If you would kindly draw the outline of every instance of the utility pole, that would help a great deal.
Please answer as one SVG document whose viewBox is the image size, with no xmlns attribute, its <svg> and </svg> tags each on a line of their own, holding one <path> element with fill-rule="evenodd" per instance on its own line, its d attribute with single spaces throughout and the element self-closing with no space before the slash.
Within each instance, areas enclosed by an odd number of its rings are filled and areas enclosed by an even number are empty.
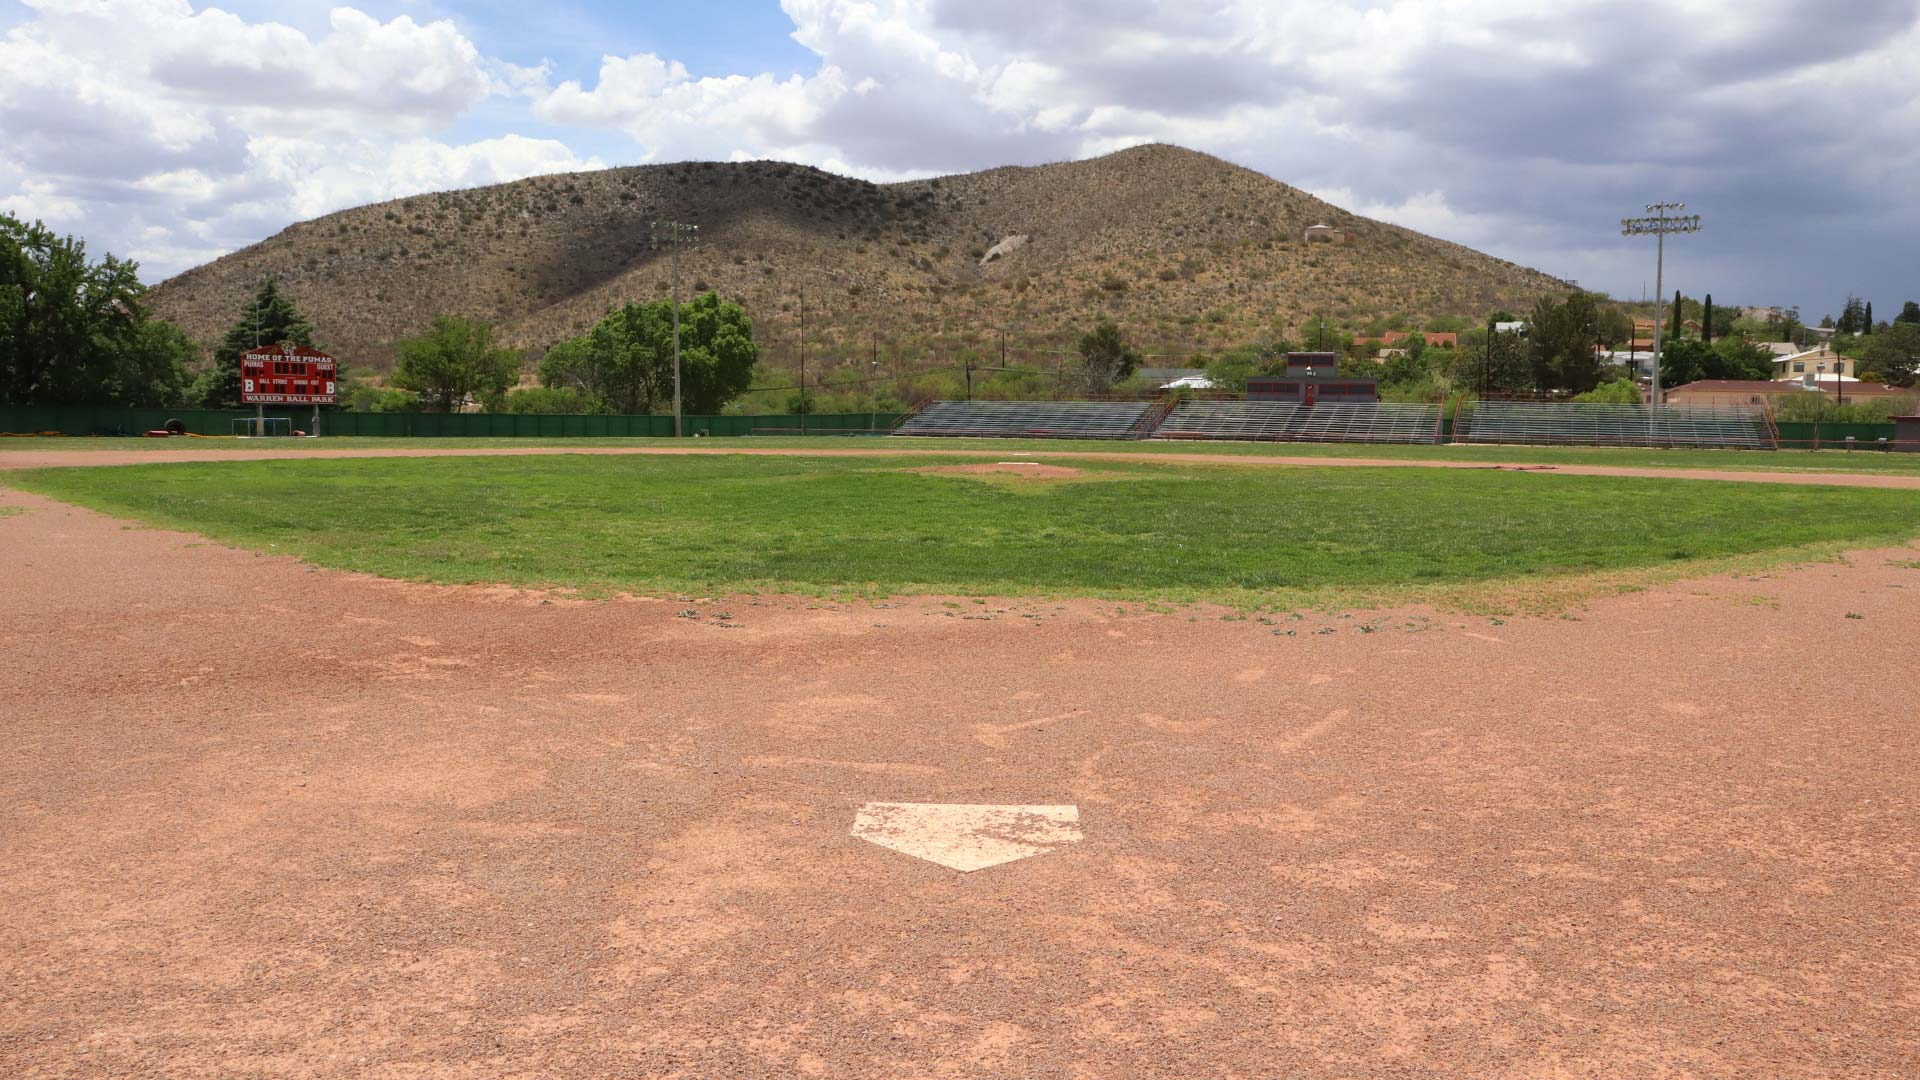
<svg viewBox="0 0 1920 1080">
<path fill-rule="evenodd" d="M 672 221 L 657 221 L 652 222 L 652 242 L 655 247 L 665 246 L 669 249 L 672 305 L 674 397 L 674 437 L 679 438 L 683 436 L 682 423 L 681 363 L 680 344 L 680 299 L 678 290 L 677 255 L 680 248 L 698 246 L 698 226 Z"/>
<path fill-rule="evenodd" d="M 1668 234 L 1698 233 L 1702 228 L 1700 215 L 1672 216 L 1669 211 L 1685 210 L 1685 203 L 1663 202 L 1645 205 L 1650 217 L 1621 219 L 1622 235 L 1629 236 L 1653 234 L 1657 237 L 1653 348 L 1650 404 L 1658 406 L 1661 395 L 1661 378 L 1660 363 L 1663 280 L 1664 240 Z"/>
<path fill-rule="evenodd" d="M 803 292 L 799 299 L 800 335 L 800 363 L 799 392 L 800 434 L 805 436 L 807 416 L 809 409 L 805 380 L 806 366 L 806 338 L 805 299 Z"/>
<path fill-rule="evenodd" d="M 1496 329 L 1496 320 L 1491 314 L 1488 321 L 1485 348 L 1485 359 L 1483 380 L 1482 401 L 1488 400 L 1491 393 L 1492 363 L 1492 347 Z"/>
</svg>

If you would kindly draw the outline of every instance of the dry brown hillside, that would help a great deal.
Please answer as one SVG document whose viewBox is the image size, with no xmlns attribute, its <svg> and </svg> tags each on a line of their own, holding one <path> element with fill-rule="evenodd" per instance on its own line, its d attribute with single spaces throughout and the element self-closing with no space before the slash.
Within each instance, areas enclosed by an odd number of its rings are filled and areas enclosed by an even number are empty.
<svg viewBox="0 0 1920 1080">
<path fill-rule="evenodd" d="M 1383 313 L 1477 315 L 1497 306 L 1520 308 L 1563 282 L 1464 247 L 1349 213 L 1251 170 L 1178 147 L 1154 144 L 1090 160 L 879 185 L 779 162 L 687 163 L 558 175 L 373 204 L 310 221 L 156 286 L 154 307 L 204 342 L 214 341 L 238 316 L 260 279 L 275 276 L 317 324 L 319 339 L 354 364 L 383 367 L 396 339 L 418 331 L 441 312 L 497 321 L 511 343 L 536 350 L 584 329 L 622 297 L 653 298 L 668 289 L 666 256 L 649 247 L 649 220 L 669 217 L 701 225 L 701 248 L 681 257 L 682 289 L 711 288 L 745 303 L 776 363 L 791 358 L 804 300 L 808 338 L 821 352 L 923 353 L 968 344 L 994 347 L 1003 329 L 1015 348 L 1057 345 L 1101 315 L 1116 319 L 1151 354 L 1174 355 L 1289 330 L 1317 314 L 1358 323 Z M 1351 232 L 1348 244 L 1307 243 L 1303 231 L 1322 222 Z M 982 266 L 986 251 L 1014 234 L 1031 240 Z"/>
</svg>

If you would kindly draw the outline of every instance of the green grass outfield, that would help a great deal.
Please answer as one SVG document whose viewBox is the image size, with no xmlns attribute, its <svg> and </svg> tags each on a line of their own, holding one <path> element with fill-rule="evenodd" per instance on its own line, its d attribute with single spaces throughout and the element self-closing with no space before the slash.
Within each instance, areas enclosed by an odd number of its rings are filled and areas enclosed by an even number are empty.
<svg viewBox="0 0 1920 1080">
<path fill-rule="evenodd" d="M 926 439 L 863 437 L 752 436 L 686 440 L 630 438 L 408 438 L 330 437 L 319 439 L 256 440 L 219 438 L 0 438 L 0 458 L 10 451 L 107 450 L 154 452 L 271 449 L 292 453 L 314 450 L 576 448 L 697 446 L 707 449 L 882 449 L 906 453 L 982 450 L 1000 452 L 1138 452 L 1173 455 L 1202 454 L 1259 457 L 1322 457 L 1595 465 L 1757 471 L 1920 474 L 1920 454 L 1895 454 L 1871 451 L 1807 450 L 1762 451 L 1458 445 L 1414 446 L 1354 444 L 998 439 Z"/>
<path fill-rule="evenodd" d="M 1131 599 L 1212 600 L 1253 607 L 1448 593 L 1463 587 L 1680 567 L 1799 548 L 1906 541 L 1920 529 L 1920 499 L 1909 491 L 1475 471 L 1352 468 L 1255 470 L 1202 464 L 1081 462 L 1082 476 L 1057 482 L 923 473 L 929 465 L 978 461 L 922 455 L 878 459 L 724 456 L 561 456 L 287 460 L 28 470 L 0 475 L 0 482 L 137 520 L 393 578 L 449 583 L 499 582 L 653 594 L 777 592 L 861 594 L 1084 595 Z"/>
</svg>

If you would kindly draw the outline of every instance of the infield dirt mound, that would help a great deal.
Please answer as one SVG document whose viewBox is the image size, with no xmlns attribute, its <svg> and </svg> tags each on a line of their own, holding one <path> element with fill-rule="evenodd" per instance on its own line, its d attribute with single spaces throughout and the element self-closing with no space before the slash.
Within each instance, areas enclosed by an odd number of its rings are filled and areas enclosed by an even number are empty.
<svg viewBox="0 0 1920 1080">
<path fill-rule="evenodd" d="M 999 462 L 934 466 L 916 469 L 911 471 L 934 475 L 987 476 L 1008 476 L 1037 481 L 1073 479 L 1083 477 L 1086 473 L 1078 468 L 1030 462 Z"/>
</svg>

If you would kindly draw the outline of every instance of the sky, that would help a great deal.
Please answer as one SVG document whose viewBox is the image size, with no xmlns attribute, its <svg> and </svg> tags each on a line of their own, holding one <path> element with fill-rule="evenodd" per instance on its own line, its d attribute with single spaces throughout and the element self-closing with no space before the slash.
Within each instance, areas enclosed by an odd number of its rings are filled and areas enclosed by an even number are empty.
<svg viewBox="0 0 1920 1080">
<path fill-rule="evenodd" d="M 781 158 L 881 181 L 1089 157 L 1144 142 L 1175 142 L 1252 168 L 1357 212 L 1446 238 L 1627 299 L 1653 292 L 1653 239 L 1621 237 L 1618 221 L 1655 201 L 1684 201 L 1706 228 L 1667 244 L 1666 286 L 1726 303 L 1797 305 L 1813 321 L 1857 293 L 1889 319 L 1920 287 L 1920 0 L 1168 0 L 705 0 L 701 2 L 410 0 L 232 0 L 219 8 L 178 0 L 0 0 L 0 210 L 83 236 L 91 250 L 137 259 L 150 283 L 267 237 L 293 222 L 380 199 L 561 171 L 689 160 Z"/>
</svg>

